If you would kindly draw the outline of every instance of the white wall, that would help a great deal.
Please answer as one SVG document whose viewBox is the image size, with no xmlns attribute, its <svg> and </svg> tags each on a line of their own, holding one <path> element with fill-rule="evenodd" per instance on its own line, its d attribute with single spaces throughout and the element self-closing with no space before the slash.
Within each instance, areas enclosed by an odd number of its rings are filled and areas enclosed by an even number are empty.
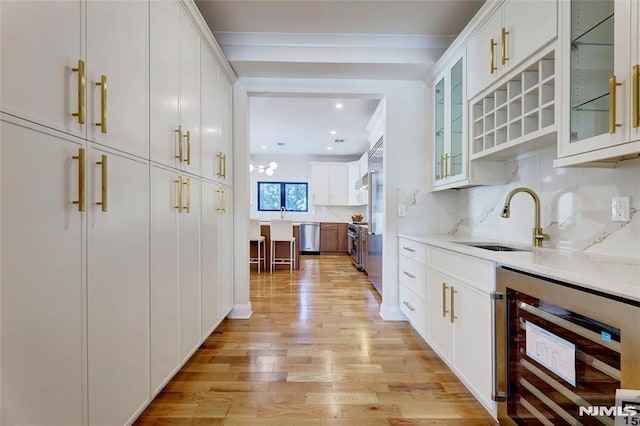
<svg viewBox="0 0 640 426">
<path fill-rule="evenodd" d="M 301 157 L 261 156 L 251 156 L 251 160 L 254 165 L 262 164 L 266 165 L 275 160 L 278 166 L 273 175 L 269 176 L 256 170 L 251 174 L 250 187 L 250 217 L 267 220 L 280 218 L 280 212 L 257 212 L 257 181 L 277 181 L 304 182 L 311 183 L 311 161 L 345 161 L 344 157 L 340 159 L 331 157 Z M 308 207 L 308 212 L 286 212 L 285 217 L 297 221 L 338 222 L 351 222 L 352 214 L 360 214 L 366 217 L 367 211 L 366 206 L 316 206 L 310 203 Z M 312 192 L 312 187 L 310 183 L 309 188 L 309 197 Z M 359 158 L 347 159 L 353 161 Z"/>
</svg>

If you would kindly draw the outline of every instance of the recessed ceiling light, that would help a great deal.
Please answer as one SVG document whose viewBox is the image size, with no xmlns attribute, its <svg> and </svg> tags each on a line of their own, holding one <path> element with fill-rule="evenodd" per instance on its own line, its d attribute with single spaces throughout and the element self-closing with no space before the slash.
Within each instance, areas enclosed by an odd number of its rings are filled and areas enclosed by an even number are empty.
<svg viewBox="0 0 640 426">
<path fill-rule="evenodd" d="M 335 135 L 336 133 L 336 131 L 335 130 L 331 130 L 330 133 L 331 135 Z"/>
<path fill-rule="evenodd" d="M 267 148 L 267 146 L 263 146 L 265 145 L 261 146 L 261 149 L 266 150 Z"/>
<path fill-rule="evenodd" d="M 343 104 L 339 103 L 336 103 L 335 106 L 338 110 L 339 109 L 343 108 Z"/>
<path fill-rule="evenodd" d="M 326 150 L 331 150 L 334 148 L 330 146 L 326 148 L 328 149 Z"/>
</svg>

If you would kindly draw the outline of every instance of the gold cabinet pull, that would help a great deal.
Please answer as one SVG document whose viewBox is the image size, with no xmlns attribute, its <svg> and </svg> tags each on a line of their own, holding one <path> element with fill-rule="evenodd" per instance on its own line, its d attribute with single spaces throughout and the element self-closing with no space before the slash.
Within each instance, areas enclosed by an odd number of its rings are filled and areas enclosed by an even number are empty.
<svg viewBox="0 0 640 426">
<path fill-rule="evenodd" d="M 72 71 L 78 73 L 77 80 L 77 102 L 78 112 L 72 114 L 73 117 L 78 117 L 79 124 L 85 124 L 85 62 L 82 60 L 78 60 L 78 64 L 76 68 L 72 68 Z"/>
<path fill-rule="evenodd" d="M 457 292 L 452 285 L 450 288 L 450 299 L 451 303 L 450 320 L 451 323 L 454 323 L 454 320 L 457 319 L 457 315 L 456 317 L 454 311 L 455 310 L 454 305 L 454 296 Z"/>
<path fill-rule="evenodd" d="M 410 247 L 404 246 L 403 245 L 403 249 L 410 252 L 415 252 L 416 250 Z"/>
<path fill-rule="evenodd" d="M 224 156 L 222 152 L 219 152 L 216 156 L 218 159 L 218 169 L 217 176 L 219 177 L 223 177 L 223 156 Z"/>
<path fill-rule="evenodd" d="M 78 148 L 78 155 L 72 157 L 72 159 L 75 159 L 79 161 L 78 168 L 78 200 L 72 201 L 72 204 L 78 205 L 78 211 L 83 212 L 85 211 L 85 148 Z"/>
<path fill-rule="evenodd" d="M 225 211 L 224 210 L 222 206 L 223 201 L 222 194 L 222 189 L 220 188 L 215 190 L 218 195 L 218 206 L 216 210 L 221 213 L 221 212 Z"/>
<path fill-rule="evenodd" d="M 510 34 L 506 29 L 505 27 L 502 27 L 501 34 L 501 54 L 502 52 L 501 60 L 501 64 L 504 66 L 509 59 L 506 54 L 506 39 L 508 34 Z"/>
<path fill-rule="evenodd" d="M 223 208 L 222 212 L 225 213 L 226 213 L 227 203 L 226 189 L 222 189 L 223 203 Z"/>
<path fill-rule="evenodd" d="M 177 209 L 179 213 L 182 213 L 183 208 L 182 203 L 182 187 L 183 185 L 182 178 L 180 175 L 177 180 L 173 181 L 178 184 L 177 185 L 177 192 L 178 205 L 174 207 Z"/>
<path fill-rule="evenodd" d="M 183 155 L 182 142 L 183 136 L 182 127 L 183 126 L 179 125 L 177 130 L 173 131 L 178 134 L 177 140 L 178 142 L 178 155 L 175 156 L 175 158 L 179 159 L 179 162 L 183 162 Z"/>
<path fill-rule="evenodd" d="M 409 272 L 405 271 L 403 271 L 403 274 L 409 277 L 409 278 L 413 278 L 411 279 L 415 278 L 415 275 Z"/>
<path fill-rule="evenodd" d="M 445 179 L 449 177 L 449 161 L 450 157 L 448 153 L 446 154 L 445 154 L 443 159 L 444 167 L 444 174 L 443 178 Z"/>
<path fill-rule="evenodd" d="M 444 281 L 442 284 L 442 316 L 445 317 L 446 317 L 449 312 L 446 308 L 446 292 L 449 287 L 449 285 L 448 287 Z"/>
<path fill-rule="evenodd" d="M 640 65 L 637 64 L 633 66 L 633 71 L 632 75 L 633 81 L 633 127 L 636 128 L 640 127 Z"/>
<path fill-rule="evenodd" d="M 186 179 L 183 184 L 185 185 L 186 189 L 186 202 L 184 208 L 186 212 L 186 213 L 190 213 L 190 178 L 186 178 Z"/>
<path fill-rule="evenodd" d="M 490 41 L 490 73 L 493 74 L 496 72 L 497 68 L 495 64 L 495 50 L 494 50 L 497 45 L 497 44 L 493 38 Z"/>
<path fill-rule="evenodd" d="M 623 84 L 617 82 L 615 74 L 609 79 L 610 99 L 609 122 L 609 133 L 614 135 L 617 127 L 621 127 L 621 124 L 617 124 L 616 110 L 617 98 L 616 94 L 617 90 L 617 86 L 621 86 Z"/>
<path fill-rule="evenodd" d="M 226 175 L 227 164 L 226 161 L 226 154 L 223 154 L 222 159 L 223 169 L 223 173 L 222 175 L 223 179 L 226 179 L 227 176 Z"/>
<path fill-rule="evenodd" d="M 444 179 L 444 155 L 441 155 L 440 160 L 440 179 Z"/>
<path fill-rule="evenodd" d="M 101 161 L 96 162 L 97 165 L 101 165 L 101 201 L 96 202 L 96 205 L 101 205 L 101 212 L 107 212 L 108 200 L 108 164 L 106 155 L 101 155 Z"/>
<path fill-rule="evenodd" d="M 107 132 L 107 78 L 105 75 L 101 75 L 101 81 L 94 84 L 100 87 L 101 97 L 101 121 L 95 124 L 96 126 L 101 128 L 101 133 L 106 134 Z"/>
<path fill-rule="evenodd" d="M 191 154 L 190 135 L 190 131 L 187 131 L 185 135 L 184 136 L 185 139 L 187 144 L 187 152 L 186 159 L 183 161 L 186 162 L 188 166 L 189 165 L 191 164 Z"/>
<path fill-rule="evenodd" d="M 415 309 L 409 302 L 405 301 L 403 301 L 403 303 L 409 310 L 413 312 L 414 310 L 415 312 Z"/>
</svg>

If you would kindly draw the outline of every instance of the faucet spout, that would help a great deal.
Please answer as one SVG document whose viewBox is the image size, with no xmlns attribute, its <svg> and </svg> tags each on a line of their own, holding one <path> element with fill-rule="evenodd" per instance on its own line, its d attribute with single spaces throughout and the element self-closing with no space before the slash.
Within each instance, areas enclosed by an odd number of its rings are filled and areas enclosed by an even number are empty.
<svg viewBox="0 0 640 426">
<path fill-rule="evenodd" d="M 281 215 L 281 219 L 284 219 L 284 214 L 286 213 L 286 209 L 285 207 L 281 207 L 280 211 Z"/>
<path fill-rule="evenodd" d="M 535 217 L 535 223 L 532 232 L 532 245 L 535 247 L 542 247 L 542 242 L 549 239 L 549 234 L 544 234 L 540 222 L 540 209 L 541 203 L 537 194 L 531 189 L 523 187 L 519 187 L 511 191 L 507 196 L 501 215 L 502 218 L 510 218 L 510 204 L 514 195 L 520 192 L 524 192 L 530 195 L 534 199 Z"/>
</svg>

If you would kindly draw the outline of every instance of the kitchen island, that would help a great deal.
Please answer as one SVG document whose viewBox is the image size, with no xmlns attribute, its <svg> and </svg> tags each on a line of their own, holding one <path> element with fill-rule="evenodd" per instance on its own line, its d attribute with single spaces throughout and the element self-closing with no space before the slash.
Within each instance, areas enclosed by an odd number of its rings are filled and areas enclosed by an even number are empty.
<svg viewBox="0 0 640 426">
<path fill-rule="evenodd" d="M 271 258 L 270 229 L 269 223 L 261 223 L 261 235 L 265 237 L 265 246 L 266 266 L 263 270 L 267 272 L 271 269 L 269 263 Z M 300 228 L 299 224 L 294 224 L 293 229 L 293 234 L 296 240 L 295 251 L 294 253 L 295 261 L 294 269 L 300 269 Z M 277 257 L 288 257 L 289 253 L 289 245 L 285 242 L 280 242 L 276 244 L 276 253 Z M 257 248 L 255 243 L 250 244 L 250 257 L 254 258 L 257 257 Z M 278 264 L 273 266 L 277 270 L 284 269 L 290 269 L 289 264 Z"/>
</svg>

